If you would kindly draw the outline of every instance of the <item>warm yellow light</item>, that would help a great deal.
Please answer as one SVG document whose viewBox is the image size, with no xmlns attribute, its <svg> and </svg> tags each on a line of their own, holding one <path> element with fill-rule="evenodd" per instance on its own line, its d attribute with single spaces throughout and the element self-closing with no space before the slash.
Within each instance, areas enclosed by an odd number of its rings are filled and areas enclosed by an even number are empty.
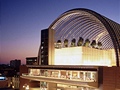
<svg viewBox="0 0 120 90">
<path fill-rule="evenodd" d="M 29 85 L 27 85 L 26 88 L 26 90 L 29 90 Z"/>
<path fill-rule="evenodd" d="M 22 87 L 25 88 L 25 86 Z"/>
<path fill-rule="evenodd" d="M 66 47 L 68 48 L 55 49 L 55 59 L 54 64 L 57 65 L 88 65 L 103 66 L 115 66 L 116 64 L 115 59 L 116 61 L 115 55 L 115 53 L 114 49 L 105 50 L 101 50 L 87 47 Z"/>
<path fill-rule="evenodd" d="M 78 48 L 72 47 L 67 48 L 55 49 L 55 65 L 80 65 L 78 64 L 82 63 L 82 50 L 80 47 L 78 51 Z"/>
</svg>

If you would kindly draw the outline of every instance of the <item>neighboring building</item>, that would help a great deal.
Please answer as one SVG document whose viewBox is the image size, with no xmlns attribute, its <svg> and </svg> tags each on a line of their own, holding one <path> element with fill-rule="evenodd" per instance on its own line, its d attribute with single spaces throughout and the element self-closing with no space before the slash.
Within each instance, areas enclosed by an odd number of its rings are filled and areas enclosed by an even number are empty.
<svg viewBox="0 0 120 90">
<path fill-rule="evenodd" d="M 119 74 L 120 76 L 120 67 L 119 69 L 120 63 L 120 30 L 120 25 L 117 23 L 91 10 L 85 9 L 74 9 L 66 12 L 61 15 L 49 26 L 49 28 L 41 31 L 41 43 L 38 57 L 42 57 L 38 59 L 41 61 L 40 65 L 27 65 L 26 68 L 28 69 L 25 73 L 21 71 L 21 82 L 22 82 L 20 90 L 23 90 L 22 86 L 27 83 L 27 85 L 32 81 L 38 81 L 40 85 L 40 90 L 119 90 L 120 79 Z M 23 79 L 27 81 L 25 82 L 22 81 Z"/>
<path fill-rule="evenodd" d="M 6 65 L 2 64 L 1 66 L 0 64 L 0 74 L 1 72 L 0 78 L 3 79 L 4 77 L 4 80 L 0 80 L 0 88 L 5 88 L 13 86 L 12 85 L 11 80 L 12 82 L 12 78 L 15 74 L 16 76 L 16 72 L 14 68 L 8 65 Z M 2 76 L 2 77 L 1 78 L 1 76 Z"/>
<path fill-rule="evenodd" d="M 0 72 L 0 89 L 7 88 L 12 88 L 12 77 L 8 76 L 9 75 L 5 76 L 3 72 L 3 76 Z M 11 73 L 12 73 L 12 72 L 11 71 Z"/>
<path fill-rule="evenodd" d="M 19 86 L 20 84 L 19 76 L 15 75 L 17 76 L 12 77 L 12 82 L 11 80 L 12 84 L 12 88 L 15 89 L 19 89 L 21 87 Z"/>
<path fill-rule="evenodd" d="M 8 77 L 13 77 L 16 73 L 15 68 L 12 67 L 8 65 L 3 65 L 5 64 L 1 65 L 0 66 L 0 73 L 5 76 Z"/>
<path fill-rule="evenodd" d="M 11 60 L 10 62 L 10 66 L 15 68 L 19 68 L 19 67 L 21 64 L 21 60 L 20 60 L 14 59 L 16 60 Z"/>
<path fill-rule="evenodd" d="M 0 73 L 0 88 L 4 88 L 8 87 L 8 82 L 7 78 Z"/>
<path fill-rule="evenodd" d="M 10 66 L 14 68 L 14 70 L 15 74 L 11 77 L 11 81 L 9 85 L 11 87 L 14 89 L 19 89 L 20 88 L 19 85 L 20 80 L 19 79 L 20 76 L 19 75 L 21 63 L 21 60 L 20 60 L 14 59 L 16 60 L 11 60 L 10 62 Z"/>
<path fill-rule="evenodd" d="M 38 61 L 37 57 L 27 57 L 26 60 L 26 65 L 38 65 L 39 61 Z"/>
<path fill-rule="evenodd" d="M 6 77 L 4 76 L 0 73 L 0 80 L 6 80 Z"/>
</svg>

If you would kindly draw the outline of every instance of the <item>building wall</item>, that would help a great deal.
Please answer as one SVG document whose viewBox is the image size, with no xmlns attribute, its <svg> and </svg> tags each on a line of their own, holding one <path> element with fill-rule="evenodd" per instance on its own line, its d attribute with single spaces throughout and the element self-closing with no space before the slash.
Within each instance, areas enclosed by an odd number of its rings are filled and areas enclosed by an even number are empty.
<svg viewBox="0 0 120 90">
<path fill-rule="evenodd" d="M 120 67 L 118 67 L 116 71 L 116 89 L 119 89 L 120 90 Z"/>
<path fill-rule="evenodd" d="M 20 81 L 18 76 L 14 76 L 16 77 L 12 77 L 12 88 L 17 89 L 19 89 Z"/>
<path fill-rule="evenodd" d="M 2 81 L 0 81 L 0 88 L 4 88 L 8 87 L 8 81 L 6 80 Z"/>
<path fill-rule="evenodd" d="M 15 68 L 19 68 L 19 67 L 21 64 L 21 60 L 14 59 L 16 60 L 11 60 L 10 62 L 10 66 L 14 67 Z"/>
<path fill-rule="evenodd" d="M 28 80 L 28 77 L 31 81 L 27 83 L 29 83 L 29 87 L 31 84 L 30 84 L 33 79 L 34 80 L 38 80 L 42 83 L 40 83 L 41 87 L 40 87 L 41 89 L 45 88 L 49 88 L 47 89 L 50 90 L 55 90 L 53 89 L 57 90 L 55 89 L 60 87 L 59 86 L 57 87 L 56 88 L 57 83 L 61 83 L 63 85 L 65 84 L 70 86 L 72 85 L 76 87 L 77 88 L 78 88 L 77 86 L 81 87 L 82 88 L 86 86 L 86 90 L 89 88 L 90 90 L 89 86 L 90 88 L 91 86 L 91 90 L 95 90 L 93 89 L 92 88 L 93 87 L 97 89 L 98 87 L 99 89 L 98 85 L 99 81 L 98 80 L 98 72 L 99 71 L 98 68 L 96 68 L 97 71 L 91 71 L 87 70 L 89 71 L 84 70 L 86 71 L 82 70 L 81 71 L 79 70 L 58 70 L 52 69 L 54 70 L 50 69 L 52 70 L 48 69 L 49 70 L 45 69 L 37 69 L 29 68 L 29 72 L 30 71 L 27 76 L 24 73 L 23 78 L 27 78 Z M 33 84 L 37 85 L 39 84 L 35 83 L 37 84 L 33 83 L 32 86 Z M 64 86 L 62 87 L 61 85 L 61 88 L 64 88 Z M 48 84 L 48 87 L 46 85 Z M 46 81 L 47 83 L 45 83 Z M 70 88 L 69 86 L 68 88 Z"/>
<path fill-rule="evenodd" d="M 22 87 L 25 86 L 29 85 L 30 89 L 32 87 L 39 87 L 40 86 L 40 82 L 38 81 L 34 81 L 27 79 L 21 78 L 20 76 L 20 90 L 24 90 L 26 89 Z M 20 68 L 20 75 L 21 77 L 23 73 L 28 73 L 28 67 L 25 65 L 21 65 Z"/>
<path fill-rule="evenodd" d="M 20 90 L 24 90 L 23 87 L 24 84 L 28 84 L 30 82 L 28 81 L 30 80 L 26 79 L 20 77 Z M 28 73 L 28 69 L 25 65 L 21 65 L 20 68 L 20 76 L 22 76 L 22 73 Z"/>
<path fill-rule="evenodd" d="M 54 64 L 57 65 L 81 65 L 83 63 L 82 60 L 82 48 L 80 47 L 69 47 L 67 48 L 55 49 L 55 59 Z"/>
<path fill-rule="evenodd" d="M 104 67 L 103 70 L 103 90 L 120 90 L 120 67 Z"/>
<path fill-rule="evenodd" d="M 96 49 L 88 47 L 66 47 L 68 48 L 55 49 L 55 58 L 54 65 L 93 65 L 97 66 L 95 65 L 102 66 L 115 66 L 116 64 L 115 53 L 113 49 L 105 50 Z"/>
</svg>

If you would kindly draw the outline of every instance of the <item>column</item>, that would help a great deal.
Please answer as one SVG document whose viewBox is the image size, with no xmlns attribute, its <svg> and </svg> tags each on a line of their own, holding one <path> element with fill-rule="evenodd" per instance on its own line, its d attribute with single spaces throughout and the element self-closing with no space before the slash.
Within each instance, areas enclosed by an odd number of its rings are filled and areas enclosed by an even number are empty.
<svg viewBox="0 0 120 90">
<path fill-rule="evenodd" d="M 83 79 L 85 82 L 86 78 L 86 72 L 83 72 Z"/>
<path fill-rule="evenodd" d="M 54 65 L 54 49 L 55 51 L 54 42 L 54 33 L 55 33 L 53 29 L 49 29 L 49 36 L 48 40 L 49 38 L 48 45 L 48 65 Z"/>
<path fill-rule="evenodd" d="M 70 79 L 72 79 L 72 71 L 70 71 Z"/>
<path fill-rule="evenodd" d="M 58 74 L 58 78 L 62 77 L 61 76 L 61 71 L 59 69 Z"/>
<path fill-rule="evenodd" d="M 80 72 L 78 70 L 77 75 L 79 79 L 80 77 Z"/>
</svg>

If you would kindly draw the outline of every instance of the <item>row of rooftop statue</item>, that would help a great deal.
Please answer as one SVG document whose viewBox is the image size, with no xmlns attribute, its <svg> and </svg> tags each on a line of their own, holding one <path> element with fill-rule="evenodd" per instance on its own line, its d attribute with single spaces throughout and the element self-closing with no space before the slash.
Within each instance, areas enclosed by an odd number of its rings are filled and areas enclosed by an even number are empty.
<svg viewBox="0 0 120 90">
<path fill-rule="evenodd" d="M 90 47 L 98 49 L 101 49 L 102 45 L 102 43 L 100 42 L 96 42 L 96 40 L 94 40 L 90 42 L 89 38 L 88 40 L 87 38 L 84 42 L 84 40 L 81 36 L 77 42 L 76 44 L 76 39 L 74 37 L 71 41 L 69 46 L 69 42 L 68 39 L 65 39 L 63 45 L 63 47 L 70 47 L 68 46 L 72 47 L 81 46 Z M 62 43 L 61 40 L 58 40 L 55 46 L 55 48 L 61 48 L 62 47 Z"/>
</svg>

